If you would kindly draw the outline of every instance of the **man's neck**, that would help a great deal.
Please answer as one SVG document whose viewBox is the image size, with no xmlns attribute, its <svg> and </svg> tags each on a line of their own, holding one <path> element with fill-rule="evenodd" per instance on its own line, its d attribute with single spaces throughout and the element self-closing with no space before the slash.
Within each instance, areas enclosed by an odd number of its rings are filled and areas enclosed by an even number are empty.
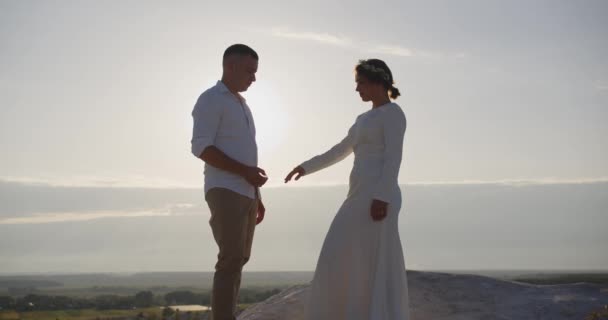
<svg viewBox="0 0 608 320">
<path fill-rule="evenodd" d="M 243 104 L 245 100 L 235 88 L 234 90 L 234 86 L 231 85 L 230 82 L 224 80 L 226 79 L 222 78 L 221 82 L 225 85 L 232 94 L 238 99 L 241 104 Z"/>
<path fill-rule="evenodd" d="M 238 96 L 239 95 L 238 91 L 233 83 L 226 79 L 227 78 L 222 77 L 221 82 L 227 87 L 230 92 Z"/>
</svg>

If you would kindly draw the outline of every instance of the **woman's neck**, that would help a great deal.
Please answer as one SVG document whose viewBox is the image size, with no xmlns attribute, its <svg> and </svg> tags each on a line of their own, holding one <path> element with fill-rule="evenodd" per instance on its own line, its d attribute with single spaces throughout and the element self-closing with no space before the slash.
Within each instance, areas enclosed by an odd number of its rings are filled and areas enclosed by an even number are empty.
<svg viewBox="0 0 608 320">
<path fill-rule="evenodd" d="M 387 96 L 380 97 L 376 99 L 372 99 L 373 104 L 372 108 L 376 108 L 386 104 L 389 103 L 390 103 L 390 99 L 387 94 Z"/>
</svg>

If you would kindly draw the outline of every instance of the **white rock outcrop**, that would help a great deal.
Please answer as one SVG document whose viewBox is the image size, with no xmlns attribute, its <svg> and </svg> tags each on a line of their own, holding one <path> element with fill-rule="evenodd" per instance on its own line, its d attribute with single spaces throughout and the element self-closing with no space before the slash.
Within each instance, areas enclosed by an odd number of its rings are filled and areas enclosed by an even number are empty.
<svg viewBox="0 0 608 320">
<path fill-rule="evenodd" d="M 412 320 L 528 320 L 537 319 L 558 320 L 583 320 L 591 311 L 598 310 L 608 303 L 608 286 L 603 286 L 583 283 L 563 285 L 533 285 L 501 280 L 482 276 L 426 272 L 408 271 L 408 279 L 410 294 L 410 307 Z M 307 293 L 308 285 L 292 287 L 270 298 L 243 311 L 237 319 L 241 320 L 299 320 L 303 318 L 303 298 Z"/>
</svg>

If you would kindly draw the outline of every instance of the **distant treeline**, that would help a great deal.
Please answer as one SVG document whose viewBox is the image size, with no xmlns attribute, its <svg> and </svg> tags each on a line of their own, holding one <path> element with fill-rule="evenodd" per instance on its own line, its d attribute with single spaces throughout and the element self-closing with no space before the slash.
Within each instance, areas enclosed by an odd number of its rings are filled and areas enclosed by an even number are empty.
<svg viewBox="0 0 608 320">
<path fill-rule="evenodd" d="M 578 273 L 576 274 L 556 274 L 542 275 L 521 276 L 514 279 L 516 281 L 528 283 L 532 284 L 545 285 L 570 284 L 575 283 L 587 283 L 603 285 L 608 285 L 608 273 Z"/>
<path fill-rule="evenodd" d="M 102 295 L 91 298 L 78 298 L 66 296 L 54 296 L 34 294 L 29 294 L 22 297 L 0 296 L 0 310 L 14 310 L 19 312 L 30 311 L 44 311 L 78 309 L 96 309 L 100 310 L 121 309 L 146 308 L 156 306 L 181 305 L 210 305 L 210 292 L 175 291 L 162 295 L 155 295 L 150 291 L 141 291 L 136 294 L 124 296 L 120 295 Z M 245 288 L 240 291 L 239 303 L 244 303 L 249 304 L 263 301 L 281 291 L 280 289 L 251 289 Z"/>
<path fill-rule="evenodd" d="M 9 279 L 5 280 L 0 278 L 0 288 L 20 288 L 43 287 L 57 287 L 62 286 L 62 283 L 56 281 L 42 280 L 17 279 Z"/>
</svg>

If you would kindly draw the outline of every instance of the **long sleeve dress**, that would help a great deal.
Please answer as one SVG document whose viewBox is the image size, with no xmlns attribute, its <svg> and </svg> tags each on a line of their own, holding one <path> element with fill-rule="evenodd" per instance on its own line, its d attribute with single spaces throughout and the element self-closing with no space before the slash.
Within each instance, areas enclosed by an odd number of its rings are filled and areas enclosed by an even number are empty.
<svg viewBox="0 0 608 320">
<path fill-rule="evenodd" d="M 401 193 L 398 183 L 398 174 L 401 163 L 406 121 L 404 113 L 396 103 L 389 103 L 360 114 L 344 139 L 328 151 L 301 164 L 307 175 L 339 162 L 354 152 L 354 162 L 349 181 L 349 192 L 332 223 L 323 244 L 306 304 L 305 317 L 311 320 L 409 320 L 408 292 L 404 258 L 398 228 L 398 219 L 401 206 Z M 373 198 L 388 203 L 388 215 L 381 221 L 374 221 L 370 215 L 370 209 Z"/>
</svg>

